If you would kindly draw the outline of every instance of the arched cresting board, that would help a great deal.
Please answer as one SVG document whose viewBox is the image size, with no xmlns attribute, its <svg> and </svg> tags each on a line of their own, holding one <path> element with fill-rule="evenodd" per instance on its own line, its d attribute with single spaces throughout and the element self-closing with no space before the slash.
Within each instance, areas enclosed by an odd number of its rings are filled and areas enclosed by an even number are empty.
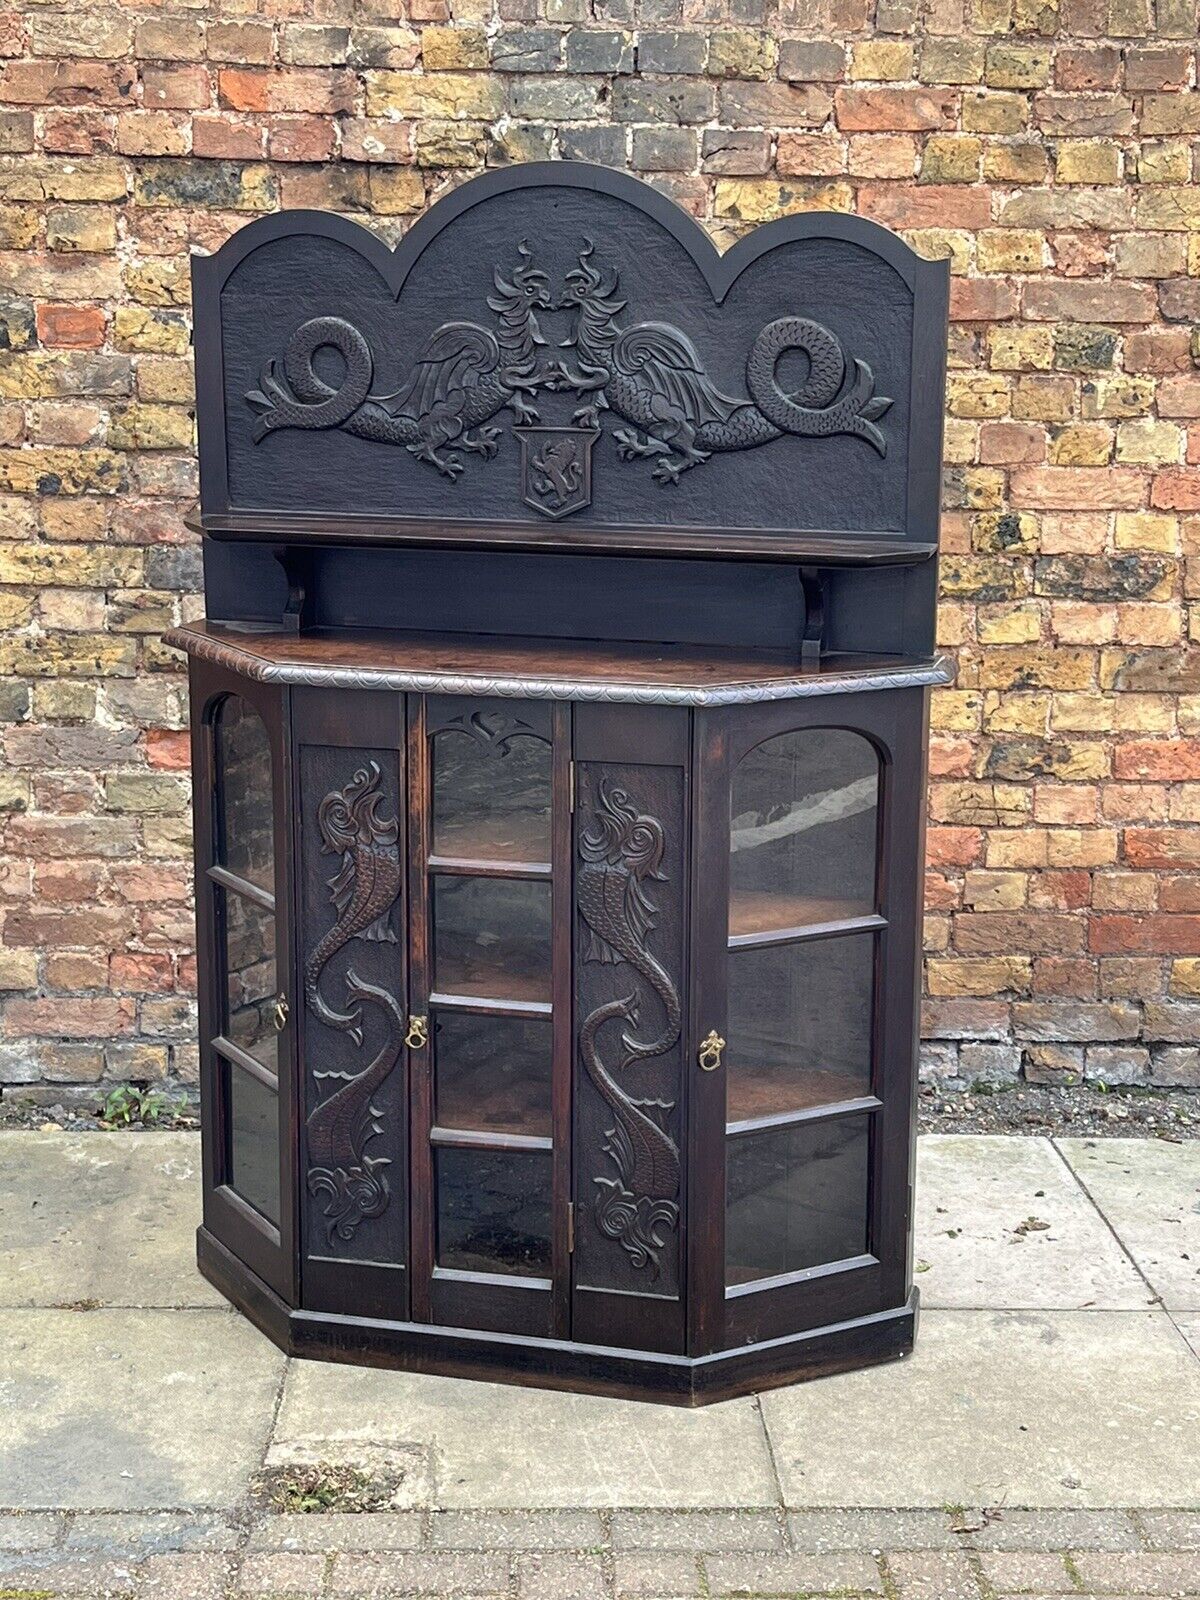
<svg viewBox="0 0 1200 1600">
<path fill-rule="evenodd" d="M 348 537 L 390 542 L 450 540 L 624 553 L 646 549 L 810 559 L 822 539 L 861 544 L 865 558 L 908 560 L 937 541 L 948 265 L 919 258 L 900 238 L 863 218 L 814 212 L 763 225 L 721 255 L 698 223 L 643 182 L 586 164 L 536 163 L 478 177 L 436 203 L 393 251 L 365 228 L 337 216 L 298 210 L 251 222 L 213 256 L 193 261 L 203 528 L 220 538 Z"/>
</svg>

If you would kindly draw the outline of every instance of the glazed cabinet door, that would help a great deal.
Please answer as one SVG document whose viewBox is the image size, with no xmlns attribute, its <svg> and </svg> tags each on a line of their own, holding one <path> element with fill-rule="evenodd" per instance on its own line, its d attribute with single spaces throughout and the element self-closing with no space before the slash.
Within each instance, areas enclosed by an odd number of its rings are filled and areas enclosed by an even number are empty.
<svg viewBox="0 0 1200 1600">
<path fill-rule="evenodd" d="M 297 688 L 292 697 L 294 807 L 291 816 L 297 874 L 300 982 L 298 1017 L 302 1118 L 300 1129 L 302 1303 L 306 1308 L 401 1320 L 408 1316 L 409 1193 L 405 910 L 403 900 L 405 829 L 403 696 L 380 692 Z"/>
<path fill-rule="evenodd" d="M 683 1231 L 685 1080 L 683 1042 L 688 884 L 689 714 L 685 709 L 648 706 L 579 704 L 575 709 L 574 917 L 575 991 L 574 1233 L 572 1335 L 579 1343 L 683 1353 L 685 1334 Z"/>
<path fill-rule="evenodd" d="M 569 899 L 570 711 L 564 704 L 440 696 L 409 697 L 410 910 L 413 1209 L 412 1319 L 442 1325 L 551 1337 L 567 1332 L 570 991 Z"/>
<path fill-rule="evenodd" d="M 923 691 L 916 688 L 698 714 L 699 778 L 696 862 L 696 983 L 694 995 L 693 1349 L 698 1353 L 773 1338 L 902 1305 L 908 1291 L 909 1149 L 912 1136 L 924 724 Z"/>
<path fill-rule="evenodd" d="M 283 1298 L 291 1299 L 295 1276 L 294 1154 L 295 1068 L 286 823 L 289 800 L 284 693 L 195 660 L 191 669 L 200 1025 L 205 1230 Z"/>
</svg>

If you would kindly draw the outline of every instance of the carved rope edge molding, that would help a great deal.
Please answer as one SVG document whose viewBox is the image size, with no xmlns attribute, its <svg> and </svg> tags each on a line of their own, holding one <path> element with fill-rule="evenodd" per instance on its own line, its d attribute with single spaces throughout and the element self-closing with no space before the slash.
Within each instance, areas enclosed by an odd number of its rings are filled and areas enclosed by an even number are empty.
<svg viewBox="0 0 1200 1600">
<path fill-rule="evenodd" d="M 683 686 L 590 682 L 570 678 L 494 677 L 482 674 L 272 663 L 242 647 L 183 629 L 174 629 L 164 635 L 165 642 L 183 650 L 191 656 L 226 667 L 254 681 L 279 685 L 471 695 L 511 698 L 686 706 L 705 708 L 914 687 L 943 686 L 955 681 L 951 662 L 940 656 L 923 666 L 858 673 L 798 675 L 787 679 L 749 682 L 708 689 Z"/>
</svg>

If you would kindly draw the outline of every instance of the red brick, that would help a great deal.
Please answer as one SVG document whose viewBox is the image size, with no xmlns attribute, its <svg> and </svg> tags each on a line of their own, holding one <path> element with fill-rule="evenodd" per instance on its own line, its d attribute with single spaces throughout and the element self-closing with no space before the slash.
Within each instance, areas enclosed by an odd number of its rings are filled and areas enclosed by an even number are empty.
<svg viewBox="0 0 1200 1600">
<path fill-rule="evenodd" d="M 136 1006 L 131 998 L 46 997 L 34 999 L 13 999 L 4 1009 L 3 1032 L 11 1037 L 55 1037 L 67 1039 L 101 1039 L 121 1036 L 132 1032 L 136 1019 Z"/>
<path fill-rule="evenodd" d="M 840 88 L 835 93 L 835 115 L 838 126 L 845 131 L 907 131 L 948 130 L 954 127 L 958 100 L 953 92 L 924 89 L 892 89 L 873 87 L 864 89 Z"/>
<path fill-rule="evenodd" d="M 36 317 L 39 341 L 49 347 L 87 349 L 98 349 L 104 342 L 106 323 L 105 312 L 97 307 L 56 304 L 44 304 L 37 307 Z"/>
<path fill-rule="evenodd" d="M 1012 505 L 1021 508 L 1061 510 L 1136 509 L 1142 505 L 1145 494 L 1144 478 L 1139 470 L 1127 468 L 1020 467 L 1013 472 L 1010 479 Z"/>
<path fill-rule="evenodd" d="M 1096 954 L 1115 954 L 1143 952 L 1182 955 L 1200 955 L 1200 915 L 1181 915 L 1159 914 L 1145 915 L 1097 914 L 1091 921 L 1089 932 L 1089 948 Z"/>
<path fill-rule="evenodd" d="M 195 117 L 192 124 L 193 152 L 196 156 L 221 159 L 254 160 L 262 156 L 265 148 L 266 130 L 256 125 L 218 117 Z"/>
<path fill-rule="evenodd" d="M 1155 869 L 1200 868 L 1200 828 L 1135 828 L 1127 828 L 1124 835 L 1124 855 L 1128 864 L 1135 867 Z"/>
<path fill-rule="evenodd" d="M 859 190 L 857 210 L 863 215 L 896 229 L 934 227 L 975 229 L 987 226 L 990 220 L 990 190 L 986 187 L 955 184 L 914 186 L 898 182 L 879 184 L 863 184 Z"/>
<path fill-rule="evenodd" d="M 1200 778 L 1200 739 L 1164 739 L 1136 740 L 1117 745 L 1114 754 L 1114 774 L 1117 778 L 1175 782 Z"/>
<path fill-rule="evenodd" d="M 1150 502 L 1154 508 L 1183 511 L 1200 511 L 1200 475 L 1186 467 L 1177 467 L 1164 470 L 1156 474 L 1151 487 Z"/>
<path fill-rule="evenodd" d="M 351 112 L 354 106 L 355 75 L 346 69 L 320 69 L 288 68 L 266 69 L 221 68 L 218 75 L 219 103 L 234 110 L 254 112 L 284 111 L 332 114 Z"/>
</svg>

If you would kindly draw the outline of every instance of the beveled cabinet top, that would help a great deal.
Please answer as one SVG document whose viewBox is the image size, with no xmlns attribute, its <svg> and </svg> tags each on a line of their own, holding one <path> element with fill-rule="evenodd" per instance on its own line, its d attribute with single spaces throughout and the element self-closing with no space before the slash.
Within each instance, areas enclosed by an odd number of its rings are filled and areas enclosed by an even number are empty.
<svg viewBox="0 0 1200 1600">
<path fill-rule="evenodd" d="M 318 630 L 303 634 L 243 631 L 207 622 L 171 629 L 164 640 L 194 657 L 212 661 L 257 681 L 290 685 L 478 695 L 514 698 L 613 702 L 708 707 L 950 683 L 953 672 L 945 657 L 826 656 L 811 670 L 801 670 L 793 653 L 678 646 L 526 640 L 491 636 Z"/>
</svg>

